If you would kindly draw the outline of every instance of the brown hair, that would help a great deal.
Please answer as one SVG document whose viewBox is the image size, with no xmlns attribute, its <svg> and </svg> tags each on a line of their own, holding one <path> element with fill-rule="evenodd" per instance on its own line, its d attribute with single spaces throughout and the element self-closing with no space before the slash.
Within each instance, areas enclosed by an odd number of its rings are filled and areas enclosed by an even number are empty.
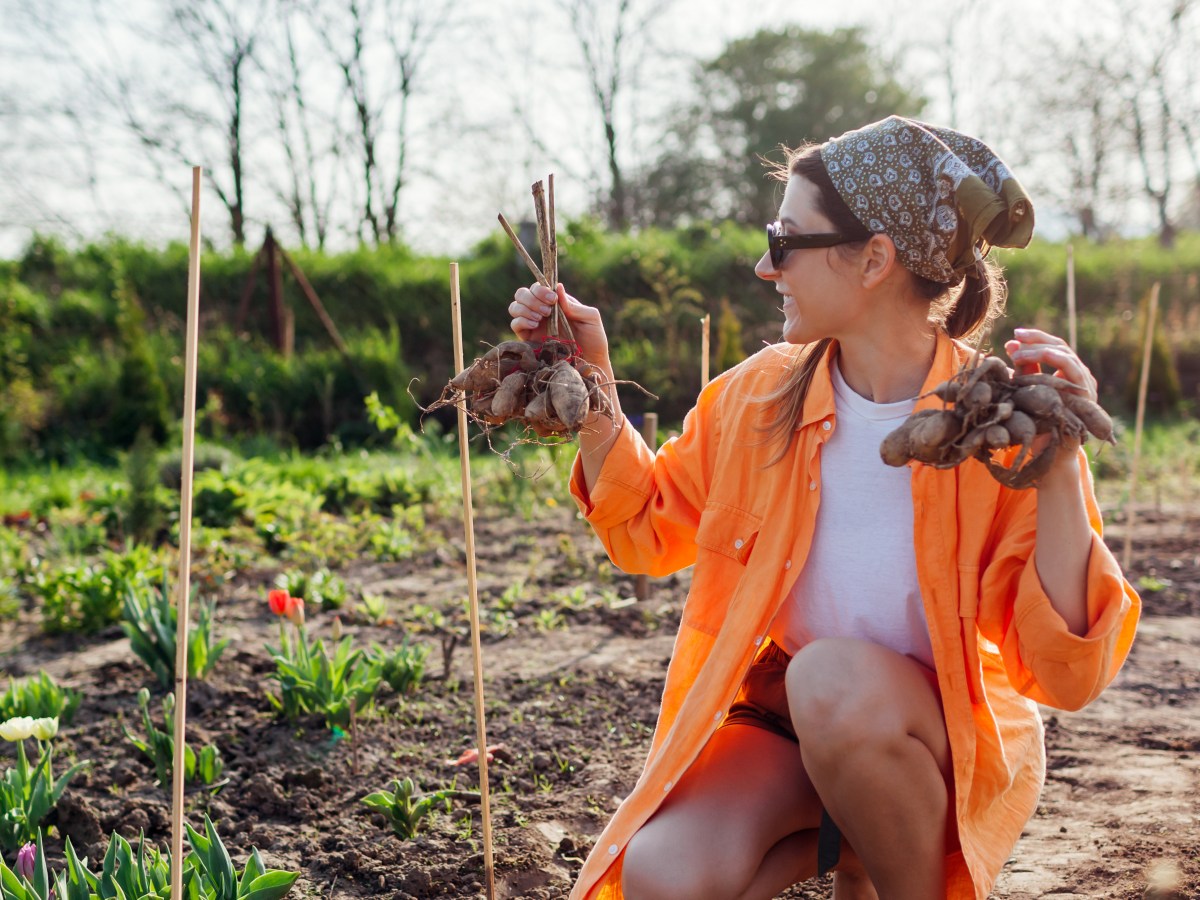
<svg viewBox="0 0 1200 900">
<path fill-rule="evenodd" d="M 1007 290 L 999 266 L 985 256 L 957 283 L 943 284 L 909 272 L 915 293 L 930 302 L 930 318 L 952 338 L 972 339 L 978 337 L 1003 310 Z M 794 174 L 817 186 L 817 208 L 832 224 L 835 230 L 848 235 L 864 235 L 860 240 L 830 248 L 846 254 L 860 249 L 872 235 L 852 212 L 832 182 L 821 158 L 819 144 L 808 144 L 787 152 L 787 162 L 772 169 L 771 176 L 785 182 Z M 764 427 L 768 441 L 780 441 L 780 449 L 770 464 L 777 462 L 785 455 L 793 440 L 795 427 L 801 419 L 805 400 L 815 372 L 828 351 L 833 339 L 823 338 L 808 346 L 796 366 L 788 371 L 777 388 L 761 398 L 762 402 L 776 405 L 775 413 Z"/>
</svg>

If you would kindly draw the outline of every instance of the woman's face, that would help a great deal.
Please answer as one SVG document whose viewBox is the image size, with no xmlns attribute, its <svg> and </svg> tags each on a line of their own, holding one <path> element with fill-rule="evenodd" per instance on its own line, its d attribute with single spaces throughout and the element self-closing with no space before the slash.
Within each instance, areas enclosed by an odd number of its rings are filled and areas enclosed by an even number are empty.
<svg viewBox="0 0 1200 900">
<path fill-rule="evenodd" d="M 782 336 L 787 343 L 803 344 L 839 334 L 857 311 L 856 294 L 848 290 L 844 260 L 837 247 L 789 250 L 778 269 L 774 268 L 768 250 L 754 267 L 759 277 L 772 282 L 783 299 L 782 308 L 785 318 Z M 784 234 L 812 234 L 838 231 L 818 209 L 818 188 L 806 179 L 793 175 L 788 180 L 779 212 L 779 221 Z"/>
</svg>

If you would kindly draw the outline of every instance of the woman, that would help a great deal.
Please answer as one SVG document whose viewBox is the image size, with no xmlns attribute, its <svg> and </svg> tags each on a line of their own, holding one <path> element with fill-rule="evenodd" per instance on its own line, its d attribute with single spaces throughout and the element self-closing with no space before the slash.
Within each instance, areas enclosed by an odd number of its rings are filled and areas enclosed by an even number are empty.
<svg viewBox="0 0 1200 900">
<path fill-rule="evenodd" d="M 1073 710 L 1094 699 L 1116 674 L 1132 642 L 1140 602 L 1100 538 L 1100 517 L 1080 447 L 1062 447 L 1036 490 L 1002 489 L 975 460 L 948 471 L 920 465 L 888 469 L 878 456 L 879 440 L 914 410 L 941 403 L 927 393 L 970 358 L 970 348 L 954 339 L 975 337 L 1001 309 L 1003 284 L 983 258 L 989 245 L 1024 246 L 1032 235 L 1032 207 L 1018 183 L 985 145 L 956 132 L 893 117 L 792 155 L 780 212 L 755 271 L 782 296 L 783 338 L 706 386 L 679 435 L 653 455 L 621 415 L 595 418 L 582 433 L 570 489 L 618 566 L 658 576 L 695 564 L 649 756 L 640 779 L 597 841 L 571 897 L 640 900 L 766 898 L 832 867 L 837 900 L 986 896 L 1036 804 L 1046 766 L 1037 702 Z M 553 302 L 563 306 L 583 356 L 612 375 L 601 316 L 559 287 L 519 289 L 510 308 L 517 336 L 536 340 Z M 1096 381 L 1064 341 L 1034 329 L 1018 329 L 1006 348 L 1017 371 L 1049 369 L 1095 398 Z"/>
</svg>

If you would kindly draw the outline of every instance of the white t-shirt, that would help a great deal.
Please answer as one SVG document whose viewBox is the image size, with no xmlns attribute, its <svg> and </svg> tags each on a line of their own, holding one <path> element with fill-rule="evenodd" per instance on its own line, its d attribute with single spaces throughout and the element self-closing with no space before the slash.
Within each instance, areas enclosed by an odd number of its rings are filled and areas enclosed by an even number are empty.
<svg viewBox="0 0 1200 900">
<path fill-rule="evenodd" d="M 791 655 L 815 638 L 840 636 L 864 639 L 912 656 L 933 669 L 933 655 L 917 577 L 914 544 L 914 521 L 910 467 L 888 467 L 879 456 L 880 442 L 912 413 L 916 399 L 884 404 L 873 403 L 854 392 L 845 382 L 836 363 L 831 367 L 835 399 L 836 421 L 834 431 L 821 450 L 821 492 L 812 546 L 806 563 L 768 632 L 772 640 Z"/>
</svg>

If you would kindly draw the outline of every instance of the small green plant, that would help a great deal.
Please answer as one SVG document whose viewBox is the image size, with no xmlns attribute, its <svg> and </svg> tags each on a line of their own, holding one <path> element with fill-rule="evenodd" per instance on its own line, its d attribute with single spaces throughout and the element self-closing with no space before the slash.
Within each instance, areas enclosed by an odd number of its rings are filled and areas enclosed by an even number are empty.
<svg viewBox="0 0 1200 900">
<path fill-rule="evenodd" d="M 154 764 L 157 784 L 166 788 L 171 784 L 174 764 L 174 721 L 175 699 L 173 693 L 168 693 L 162 702 L 165 732 L 156 728 L 149 713 L 150 692 L 142 687 L 137 698 L 147 736 L 144 740 L 133 734 L 122 724 L 122 729 L 128 741 L 146 756 Z M 185 742 L 184 751 L 184 772 L 185 782 L 210 786 L 215 785 L 222 773 L 224 764 L 216 745 L 204 746 L 199 755 Z"/>
<path fill-rule="evenodd" d="M 1139 578 L 1137 582 L 1137 586 L 1140 591 L 1150 593 L 1158 593 L 1170 586 L 1170 582 L 1159 578 L 1154 575 L 1144 575 Z"/>
<path fill-rule="evenodd" d="M 59 687 L 51 676 L 42 669 L 37 675 L 11 681 L 5 693 L 0 696 L 0 721 L 6 721 L 15 717 L 48 718 L 57 718 L 62 725 L 68 725 L 72 722 L 84 695 L 79 690 Z"/>
<path fill-rule="evenodd" d="M 540 610 L 534 617 L 534 625 L 535 629 L 541 632 L 548 632 L 566 628 L 566 621 L 562 614 L 557 610 L 550 608 Z"/>
<path fill-rule="evenodd" d="M 372 644 L 372 657 L 379 667 L 382 680 L 391 686 L 394 691 L 402 697 L 414 694 L 419 687 L 424 675 L 426 661 L 430 651 L 429 646 L 424 644 L 411 645 L 406 636 L 399 647 L 389 652 L 377 643 Z"/>
<path fill-rule="evenodd" d="M 49 633 L 92 632 L 120 621 L 123 600 L 129 590 L 146 591 L 152 581 L 163 578 L 163 566 L 156 562 L 150 548 L 144 545 L 134 545 L 121 552 L 105 551 L 97 563 L 62 567 L 52 572 L 39 572 L 32 582 L 30 590 L 42 600 L 43 629 Z"/>
<path fill-rule="evenodd" d="M 448 813 L 451 809 L 450 797 L 453 792 L 449 790 L 436 791 L 425 795 L 418 794 L 415 782 L 410 778 L 393 780 L 394 791 L 383 790 L 374 792 L 362 798 L 362 802 L 370 808 L 383 814 L 397 836 L 405 840 L 413 839 L 421 827 L 422 821 L 440 806 Z"/>
<path fill-rule="evenodd" d="M 331 657 L 322 640 L 309 641 L 304 625 L 300 624 L 291 638 L 281 629 L 280 648 L 267 647 L 276 665 L 276 670 L 270 677 L 280 684 L 280 696 L 268 693 L 268 700 L 289 722 L 306 713 L 321 713 L 328 727 L 348 728 L 351 703 L 359 714 L 372 709 L 381 678 L 379 663 L 360 650 L 352 650 L 352 637 L 347 636 L 335 645 Z"/>
<path fill-rule="evenodd" d="M 123 604 L 123 620 L 121 627 L 129 638 L 133 650 L 155 674 L 164 689 L 169 689 L 174 684 L 176 653 L 177 609 L 171 600 L 166 576 L 156 591 L 127 589 Z M 189 626 L 187 662 L 188 678 L 204 680 L 220 658 L 229 642 L 227 638 L 214 642 L 213 625 L 216 604 L 214 600 L 198 602 L 198 585 L 192 587 L 191 598 L 197 607 L 197 622 Z"/>
<path fill-rule="evenodd" d="M 0 847 L 8 851 L 16 850 L 23 844 L 36 838 L 41 820 L 54 808 L 71 779 L 90 762 L 86 761 L 76 763 L 56 779 L 52 770 L 53 751 L 51 741 L 58 729 L 58 719 L 52 718 L 15 717 L 0 724 L 0 738 L 17 744 L 17 762 L 15 767 L 7 769 L 0 783 Z M 24 740 L 36 739 L 39 755 L 37 763 L 31 766 L 25 753 Z"/>
<path fill-rule="evenodd" d="M 402 523 L 384 520 L 370 535 L 369 544 L 372 557 L 377 560 L 387 562 L 397 562 L 409 559 L 416 553 L 418 546 L 416 534 Z"/>
<path fill-rule="evenodd" d="M 368 594 L 364 593 L 360 602 L 356 609 L 370 624 L 378 626 L 385 624 L 389 617 L 389 610 L 387 600 L 383 595 Z"/>
</svg>

